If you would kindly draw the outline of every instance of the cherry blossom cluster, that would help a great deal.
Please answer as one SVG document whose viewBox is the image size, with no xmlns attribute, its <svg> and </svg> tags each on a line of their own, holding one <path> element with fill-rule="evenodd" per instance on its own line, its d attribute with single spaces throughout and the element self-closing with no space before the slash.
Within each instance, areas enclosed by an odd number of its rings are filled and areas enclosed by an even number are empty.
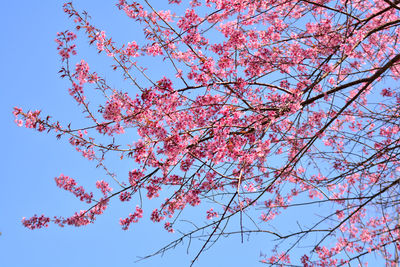
<svg viewBox="0 0 400 267">
<path fill-rule="evenodd" d="M 77 38 L 76 34 L 70 31 L 64 31 L 66 32 L 61 32 L 57 33 L 57 37 L 54 41 L 58 44 L 57 49 L 58 50 L 62 60 L 63 61 L 70 58 L 71 54 L 76 56 L 76 45 L 70 43 L 73 41 Z"/>
<path fill-rule="evenodd" d="M 30 229 L 38 229 L 44 227 L 48 227 L 49 221 L 63 228 L 66 225 L 75 226 L 77 227 L 86 225 L 94 222 L 97 216 L 103 214 L 109 203 L 109 199 L 108 195 L 113 189 L 104 181 L 97 181 L 96 186 L 102 193 L 103 197 L 96 201 L 92 192 L 88 193 L 85 190 L 82 186 L 77 186 L 76 181 L 72 178 L 61 174 L 60 176 L 55 178 L 56 186 L 70 192 L 81 201 L 83 201 L 89 204 L 96 202 L 92 207 L 87 210 L 82 210 L 69 217 L 65 217 L 55 216 L 52 218 L 42 215 L 39 217 L 35 215 L 28 219 L 24 218 L 21 220 L 24 226 Z"/>
<path fill-rule="evenodd" d="M 22 220 L 22 224 L 26 227 L 32 230 L 37 229 L 39 229 L 43 227 L 48 227 L 48 223 L 50 222 L 50 218 L 46 217 L 43 215 L 42 214 L 39 218 L 37 215 L 35 215 L 28 219 L 25 218 L 25 216 Z"/>
<path fill-rule="evenodd" d="M 56 185 L 61 188 L 72 193 L 82 201 L 86 201 L 85 202 L 90 204 L 92 201 L 93 197 L 93 193 L 86 193 L 83 187 L 81 186 L 77 187 L 77 183 L 74 179 L 69 177 L 62 174 L 60 176 L 55 178 Z"/>
<path fill-rule="evenodd" d="M 41 112 L 40 110 L 32 111 L 28 111 L 27 113 L 23 113 L 22 109 L 17 107 L 15 107 L 13 113 L 16 119 L 15 120 L 16 124 L 21 127 L 22 126 L 26 127 L 27 128 L 31 128 L 36 129 L 41 132 L 45 130 L 45 126 L 44 125 L 39 118 L 39 116 Z M 23 119 L 19 119 L 20 117 L 21 115 Z"/>
<path fill-rule="evenodd" d="M 139 207 L 137 205 L 136 210 L 133 214 L 129 214 L 129 216 L 128 217 L 124 219 L 120 219 L 120 223 L 122 227 L 123 230 L 128 230 L 129 227 L 131 223 L 136 223 L 140 220 L 139 219 L 143 217 L 143 210 Z"/>
</svg>

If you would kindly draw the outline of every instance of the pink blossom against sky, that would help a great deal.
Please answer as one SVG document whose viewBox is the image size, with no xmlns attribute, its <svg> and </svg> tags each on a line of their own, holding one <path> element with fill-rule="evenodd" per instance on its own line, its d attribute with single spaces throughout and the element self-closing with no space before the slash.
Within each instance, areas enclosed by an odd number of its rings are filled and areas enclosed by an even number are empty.
<svg viewBox="0 0 400 267">
<path fill-rule="evenodd" d="M 91 191 L 99 192 L 95 185 L 95 181 L 104 178 L 104 172 L 95 168 L 95 164 L 83 159 L 66 140 L 58 141 L 55 137 L 19 127 L 14 122 L 12 111 L 14 106 L 22 106 L 28 109 L 41 109 L 44 114 L 51 114 L 61 121 L 68 122 L 82 117 L 75 101 L 69 96 L 67 82 L 59 78 L 58 70 L 61 63 L 56 49 L 57 45 L 54 41 L 57 34 L 74 24 L 62 11 L 63 0 L 24 1 L 2 1 L 0 5 L 2 12 L 0 22 L 2 26 L 0 47 L 2 52 L 2 58 L 0 66 L 0 119 L 2 123 L 0 135 L 3 142 L 3 149 L 0 158 L 2 172 L 0 180 L 1 193 L 0 222 L 0 266 L 14 267 L 27 266 L 36 267 L 141 266 L 187 266 L 192 258 L 186 254 L 187 242 L 162 257 L 158 256 L 146 261 L 135 263 L 139 256 L 146 256 L 169 242 L 175 236 L 149 220 L 151 209 L 144 213 L 145 220 L 130 226 L 130 230 L 122 231 L 119 218 L 126 218 L 130 213 L 134 214 L 136 205 L 133 201 L 125 205 L 115 205 L 98 218 L 95 224 L 83 228 L 67 227 L 61 228 L 51 224 L 50 228 L 31 231 L 21 225 L 21 219 L 35 214 L 72 215 L 81 202 L 69 192 L 57 188 L 54 179 L 64 173 L 71 177 L 79 177 L 78 184 Z M 256 265 L 261 251 L 257 248 L 268 246 L 263 236 L 251 237 L 250 242 L 240 243 L 240 235 L 234 238 L 222 240 L 203 257 L 199 259 L 197 266 L 248 266 L 249 256 Z M 130 31 L 135 35 L 135 29 L 120 27 L 129 20 L 115 6 L 115 1 L 102 2 L 89 0 L 76 3 L 77 8 L 88 10 L 97 24 L 124 41 Z M 82 41 L 79 52 L 89 56 L 91 66 L 97 63 L 97 52 L 84 46 L 87 41 Z M 120 173 L 128 173 L 132 167 L 116 160 L 113 167 Z M 119 83 L 120 78 L 110 71 L 106 76 Z M 110 64 L 99 61 L 100 67 L 106 67 Z M 193 253 L 197 246 L 192 244 Z M 208 214 L 204 211 L 204 218 Z"/>
</svg>

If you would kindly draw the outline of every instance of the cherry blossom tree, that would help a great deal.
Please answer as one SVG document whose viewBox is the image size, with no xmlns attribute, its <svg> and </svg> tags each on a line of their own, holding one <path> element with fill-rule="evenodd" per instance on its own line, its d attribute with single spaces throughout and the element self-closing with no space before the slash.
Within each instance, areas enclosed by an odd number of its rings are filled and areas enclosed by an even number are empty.
<svg viewBox="0 0 400 267">
<path fill-rule="evenodd" d="M 112 198 L 129 203 L 126 217 L 118 219 L 123 231 L 134 227 L 133 223 L 149 219 L 179 237 L 149 256 L 163 253 L 186 240 L 199 239 L 202 245 L 193 255 L 193 263 L 221 237 L 240 235 L 244 243 L 244 236 L 258 234 L 270 236 L 276 241 L 273 251 L 266 251 L 259 261 L 274 266 L 316 266 L 367 265 L 367 257 L 372 254 L 381 257 L 387 266 L 398 266 L 400 245 L 400 91 L 397 83 L 400 78 L 400 6 L 397 0 L 195 0 L 189 1 L 169 0 L 169 10 L 158 10 L 150 0 L 136 1 L 118 0 L 115 6 L 143 30 L 143 38 L 132 36 L 129 43 L 117 43 L 105 32 L 94 25 L 88 13 L 77 9 L 70 2 L 64 5 L 64 12 L 75 21 L 75 28 L 57 34 L 56 42 L 62 65 L 59 75 L 70 82 L 69 93 L 83 113 L 85 127 L 73 128 L 74 122 L 60 122 L 40 112 L 16 107 L 13 112 L 18 125 L 52 134 L 70 143 L 85 158 L 103 168 L 109 179 L 94 182 L 98 192 L 90 192 L 78 184 L 79 180 L 62 174 L 54 178 L 58 187 L 69 192 L 83 202 L 76 213 L 68 217 L 37 215 L 22 220 L 23 225 L 31 229 L 38 229 L 53 224 L 60 226 L 84 226 L 92 223 L 106 210 Z M 88 41 L 98 53 L 114 62 L 109 71 L 118 72 L 129 87 L 116 89 L 79 54 L 76 44 L 77 34 Z M 107 163 L 107 158 L 115 156 L 135 166 L 128 174 L 116 175 Z M 143 203 L 152 201 L 158 205 L 147 219 Z M 87 92 L 96 92 L 102 103 L 91 102 Z M 295 227 L 283 227 L 282 220 L 298 221 Z M 198 216 L 184 216 L 189 207 L 195 207 Z M 151 70 L 155 63 L 165 69 L 165 73 Z M 183 226 L 184 219 L 191 221 L 191 227 Z"/>
</svg>

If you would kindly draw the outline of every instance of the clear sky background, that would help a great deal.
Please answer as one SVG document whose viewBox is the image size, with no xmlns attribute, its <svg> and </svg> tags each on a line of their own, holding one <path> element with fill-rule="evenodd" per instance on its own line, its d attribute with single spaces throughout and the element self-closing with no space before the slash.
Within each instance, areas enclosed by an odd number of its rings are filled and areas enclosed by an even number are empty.
<svg viewBox="0 0 400 267">
<path fill-rule="evenodd" d="M 107 179 L 103 171 L 95 168 L 95 163 L 87 161 L 69 144 L 67 139 L 57 140 L 53 134 L 39 133 L 30 129 L 16 127 L 12 113 L 13 106 L 18 106 L 26 110 L 42 110 L 42 114 L 49 115 L 66 125 L 70 122 L 83 122 L 80 109 L 68 93 L 68 82 L 59 78 L 60 58 L 56 50 L 56 33 L 73 27 L 72 21 L 62 11 L 63 0 L 44 0 L 34 1 L 0 1 L 1 14 L 0 19 L 1 26 L 0 101 L 0 112 L 2 151 L 0 158 L 1 173 L 0 180 L 0 266 L 9 267 L 25 266 L 38 267 L 66 267 L 157 266 L 169 267 L 188 266 L 202 243 L 192 243 L 187 256 L 187 242 L 168 252 L 162 257 L 156 256 L 148 260 L 135 263 L 138 257 L 150 254 L 180 236 L 165 232 L 162 224 L 151 223 L 149 213 L 153 209 L 147 209 L 140 223 L 131 225 L 130 231 L 122 231 L 118 218 L 124 218 L 133 211 L 138 201 L 123 203 L 112 201 L 108 210 L 93 224 L 79 228 L 69 227 L 61 228 L 51 224 L 48 228 L 33 231 L 22 227 L 21 219 L 35 214 L 51 216 L 70 216 L 76 211 L 88 207 L 69 193 L 57 188 L 54 181 L 54 177 L 64 174 L 74 178 L 82 185 L 93 191 L 96 180 Z M 260 253 L 268 253 L 271 248 L 271 239 L 264 235 L 253 235 L 242 244 L 239 236 L 220 239 L 212 249 L 204 252 L 195 266 L 219 267 L 260 266 Z M 115 7 L 116 0 L 80 0 L 74 5 L 80 10 L 88 11 L 97 27 L 103 29 L 117 41 L 127 42 L 140 38 L 140 31 L 124 14 Z M 111 63 L 97 54 L 94 47 L 89 49 L 84 45 L 78 48 L 78 56 L 73 59 L 73 64 L 83 58 L 101 74 L 110 80 L 110 84 L 120 89 L 125 86 L 117 72 L 104 72 Z M 130 165 L 128 161 L 114 161 L 112 170 L 123 176 L 135 167 Z M 152 73 L 158 73 L 162 77 L 166 70 L 150 62 Z M 287 229 L 296 224 L 295 220 L 283 220 L 278 222 Z M 290 215 L 294 218 L 305 219 L 306 215 L 300 216 L 304 210 Z M 159 5 L 165 5 L 169 0 L 153 0 Z M 191 209 L 188 215 L 198 216 L 197 209 Z M 80 34 L 78 45 L 87 43 Z M 127 136 L 134 141 L 136 136 Z"/>
<path fill-rule="evenodd" d="M 161 257 L 157 256 L 149 260 L 135 263 L 139 256 L 144 256 L 153 252 L 176 237 L 166 232 L 160 224 L 150 222 L 148 210 L 140 223 L 132 225 L 130 231 L 122 231 L 118 219 L 127 216 L 136 207 L 137 201 L 122 205 L 113 201 L 104 215 L 100 216 L 95 224 L 80 228 L 67 227 L 62 229 L 52 224 L 46 229 L 32 231 L 21 226 L 21 218 L 37 214 L 69 216 L 78 210 L 86 207 L 70 193 L 57 188 L 53 179 L 62 173 L 77 179 L 79 183 L 92 189 L 96 180 L 105 178 L 104 172 L 95 168 L 94 164 L 86 160 L 69 145 L 66 137 L 59 141 L 51 134 L 39 133 L 29 129 L 16 127 L 11 111 L 15 105 L 27 110 L 41 109 L 43 114 L 50 115 L 64 123 L 81 120 L 82 115 L 76 104 L 68 94 L 68 82 L 59 78 L 60 59 L 57 53 L 54 40 L 57 32 L 71 28 L 72 22 L 62 11 L 62 0 L 46 0 L 34 1 L 23 0 L 19 1 L 0 1 L 1 14 L 0 19 L 1 26 L 0 101 L 0 111 L 2 151 L 0 161 L 1 166 L 0 191 L 0 266 L 10 267 L 19 266 L 43 267 L 52 266 L 96 267 L 125 266 L 161 266 L 165 267 L 188 266 L 190 261 L 197 252 L 196 246 L 190 246 L 190 256 L 186 254 L 187 242 Z M 203 254 L 196 266 L 261 266 L 258 262 L 261 251 L 267 252 L 270 248 L 269 241 L 263 236 L 252 236 L 249 242 L 240 243 L 240 236 L 222 239 L 210 250 Z M 87 10 L 93 18 L 94 23 L 112 34 L 118 40 L 127 41 L 135 39 L 134 32 L 125 15 L 114 6 L 116 1 L 102 1 L 86 0 L 76 2 L 77 8 Z M 90 52 L 78 47 L 79 56 L 73 60 L 90 57 L 90 66 L 97 65 L 97 60 L 94 49 Z M 132 168 L 124 161 L 114 163 L 114 170 L 125 174 Z M 167 0 L 160 0 L 167 4 Z"/>
</svg>

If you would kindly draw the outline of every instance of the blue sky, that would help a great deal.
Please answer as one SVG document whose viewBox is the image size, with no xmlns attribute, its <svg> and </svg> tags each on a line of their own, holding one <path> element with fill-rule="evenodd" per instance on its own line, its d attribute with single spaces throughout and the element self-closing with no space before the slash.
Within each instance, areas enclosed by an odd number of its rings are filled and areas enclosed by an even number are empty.
<svg viewBox="0 0 400 267">
<path fill-rule="evenodd" d="M 0 222 L 0 266 L 38 266 L 42 267 L 53 266 L 97 266 L 163 266 L 168 267 L 187 266 L 196 254 L 201 243 L 192 244 L 187 255 L 187 242 L 168 252 L 162 258 L 158 256 L 135 264 L 138 257 L 150 254 L 179 236 L 167 233 L 160 224 L 154 224 L 149 219 L 149 212 L 153 209 L 148 209 L 140 223 L 132 225 L 129 231 L 122 231 L 118 219 L 124 217 L 134 210 L 137 202 L 133 201 L 126 204 L 113 201 L 104 215 L 100 216 L 95 224 L 80 228 L 62 228 L 52 225 L 46 229 L 31 231 L 22 226 L 21 219 L 36 214 L 67 216 L 86 207 L 71 194 L 57 188 L 53 178 L 62 174 L 76 178 L 79 183 L 93 190 L 96 180 L 106 178 L 103 171 L 95 168 L 95 164 L 86 160 L 69 145 L 67 139 L 58 140 L 51 134 L 40 133 L 24 128 L 16 127 L 12 113 L 13 106 L 18 106 L 26 110 L 40 109 L 45 114 L 65 123 L 82 121 L 82 113 L 68 93 L 68 82 L 59 78 L 60 59 L 57 53 L 54 40 L 57 32 L 72 28 L 72 21 L 62 11 L 63 1 L 55 0 L 23 1 L 1 1 L 0 6 L 4 10 L 0 19 L 2 27 L 2 40 L 0 46 L 2 53 L 2 62 L 0 66 L 0 120 L 3 124 L 0 133 L 4 149 L 0 156 L 2 170 L 0 182 L 1 191 Z M 239 236 L 219 240 L 214 247 L 203 254 L 195 266 L 262 266 L 257 262 L 261 253 L 268 253 L 271 247 L 271 241 L 267 236 L 253 235 L 242 244 Z M 114 6 L 116 1 L 102 1 L 86 0 L 76 2 L 76 8 L 87 10 L 92 17 L 95 25 L 109 33 L 118 41 L 126 42 L 137 39 L 140 32 L 128 18 Z M 100 73 L 110 80 L 112 85 L 118 87 L 125 86 L 114 72 L 103 72 L 111 63 L 106 60 L 101 60 L 93 48 L 89 49 L 84 45 L 78 48 L 79 55 L 74 59 L 77 63 L 81 58 L 88 59 L 89 65 L 98 67 Z M 122 176 L 135 167 L 127 161 L 112 161 L 113 170 Z M 283 226 L 296 225 L 295 220 L 287 221 L 282 220 L 277 224 Z M 152 73 L 163 73 L 165 70 L 152 64 Z M 290 215 L 294 218 L 301 217 L 302 211 Z M 197 210 L 191 209 L 189 215 L 198 215 Z M 152 2 L 167 3 L 167 0 L 158 0 Z M 82 39 L 78 44 L 85 44 L 86 40 Z"/>
<path fill-rule="evenodd" d="M 147 213 L 140 223 L 132 225 L 130 231 L 122 231 L 119 222 L 119 217 L 124 217 L 135 208 L 136 202 L 125 205 L 113 203 L 103 216 L 99 217 L 97 223 L 81 228 L 62 228 L 52 225 L 48 228 L 34 231 L 24 228 L 21 223 L 21 217 L 29 217 L 34 214 L 59 215 L 69 216 L 85 206 L 69 193 L 57 188 L 54 182 L 54 177 L 63 174 L 76 178 L 80 184 L 93 187 L 96 180 L 105 177 L 102 171 L 95 168 L 94 164 L 84 159 L 70 146 L 65 138 L 59 141 L 51 134 L 38 133 L 29 129 L 16 127 L 11 111 L 15 105 L 26 109 L 41 109 L 43 114 L 48 114 L 63 122 L 80 121 L 81 113 L 67 91 L 68 84 L 58 76 L 60 61 L 54 40 L 57 32 L 67 29 L 72 25 L 72 21 L 62 12 L 62 1 L 49 0 L 33 1 L 1 1 L 0 6 L 3 12 L 0 18 L 2 27 L 2 41 L 0 45 L 2 53 L 2 62 L 0 66 L 0 113 L 2 125 L 0 133 L 4 151 L 0 155 L 2 169 L 0 183 L 1 188 L 0 225 L 0 266 L 42 266 L 87 266 L 187 266 L 196 252 L 196 246 L 191 246 L 190 255 L 186 254 L 187 242 L 168 253 L 162 258 L 158 256 L 146 261 L 134 263 L 138 256 L 143 256 L 155 251 L 176 236 L 166 233 L 162 226 L 151 222 Z M 240 243 L 240 236 L 227 239 L 222 239 L 210 250 L 203 254 L 196 266 L 256 266 L 262 247 L 268 247 L 268 243 L 263 236 L 251 236 L 250 242 Z M 124 41 L 129 28 L 120 26 L 127 22 L 127 18 L 114 7 L 115 1 L 100 1 L 86 0 L 76 6 L 89 11 L 97 25 Z M 125 163 L 118 162 L 113 165 L 118 172 L 125 173 L 132 168 Z M 95 52 L 89 52 L 89 56 L 96 62 Z M 86 55 L 84 47 L 82 58 Z"/>
</svg>

